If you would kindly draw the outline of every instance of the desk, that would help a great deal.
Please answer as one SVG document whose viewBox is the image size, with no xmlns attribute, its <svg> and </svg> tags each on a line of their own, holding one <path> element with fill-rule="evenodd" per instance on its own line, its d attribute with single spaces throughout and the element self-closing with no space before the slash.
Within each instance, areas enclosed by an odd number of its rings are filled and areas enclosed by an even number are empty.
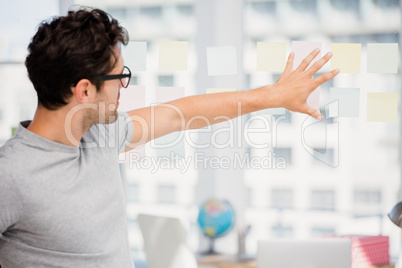
<svg viewBox="0 0 402 268">
<path fill-rule="evenodd" d="M 197 256 L 197 262 L 199 266 L 207 266 L 219 268 L 256 268 L 256 263 L 255 258 L 248 258 L 240 259 L 235 255 L 199 255 L 201 256 Z"/>
<path fill-rule="evenodd" d="M 201 256 L 197 256 L 197 262 L 199 266 L 206 266 L 218 268 L 257 268 L 255 259 L 247 260 L 240 260 L 234 255 L 203 255 L 205 256 L 199 255 Z M 395 268 L 395 266 L 393 265 L 386 265 L 382 266 L 373 266 L 370 268 Z"/>
</svg>

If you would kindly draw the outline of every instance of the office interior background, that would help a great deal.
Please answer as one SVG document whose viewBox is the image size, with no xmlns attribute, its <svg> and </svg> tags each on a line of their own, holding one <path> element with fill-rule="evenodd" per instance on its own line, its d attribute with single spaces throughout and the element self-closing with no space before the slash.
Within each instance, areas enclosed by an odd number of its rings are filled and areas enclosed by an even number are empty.
<svg viewBox="0 0 402 268">
<path fill-rule="evenodd" d="M 232 254 L 237 252 L 237 233 L 248 226 L 252 227 L 246 239 L 246 252 L 256 254 L 258 240 L 274 238 L 309 238 L 324 235 L 343 235 L 348 234 L 377 235 L 381 234 L 390 236 L 391 256 L 396 257 L 401 247 L 401 231 L 388 219 L 387 214 L 401 198 L 400 122 L 382 123 L 366 122 L 364 96 L 366 92 L 401 92 L 401 74 L 368 74 L 365 69 L 367 43 L 400 43 L 401 9 L 400 0 L 95 0 L 40 0 L 36 1 L 18 0 L 1 0 L 0 6 L 0 145 L 12 136 L 11 129 L 17 126 L 19 121 L 32 119 L 36 106 L 36 94 L 28 78 L 24 64 L 28 44 L 39 22 L 57 15 L 65 15 L 69 7 L 76 8 L 82 5 L 105 9 L 129 31 L 130 41 L 147 41 L 147 71 L 133 71 L 131 84 L 145 86 L 150 104 L 156 87 L 184 87 L 187 95 L 203 94 L 207 88 L 234 88 L 244 90 L 274 83 L 280 74 L 256 71 L 256 58 L 257 42 L 286 42 L 290 53 L 292 41 L 322 41 L 322 53 L 329 51 L 331 43 L 360 43 L 362 47 L 362 65 L 360 74 L 342 74 L 321 86 L 320 104 L 323 114 L 329 101 L 329 88 L 334 87 L 360 88 L 362 94 L 359 118 L 332 118 L 308 132 L 313 151 L 309 152 L 302 144 L 302 125 L 307 116 L 290 112 L 278 116 L 265 111 L 235 119 L 233 125 L 242 127 L 253 116 L 265 117 L 273 128 L 252 137 L 257 144 L 270 143 L 269 147 L 257 148 L 244 142 L 235 146 L 225 146 L 194 149 L 184 137 L 179 143 L 185 148 L 185 158 L 193 161 L 196 153 L 218 157 L 238 155 L 256 157 L 272 156 L 276 159 L 285 159 L 286 167 L 221 169 L 192 164 L 184 173 L 177 167 L 153 170 L 126 163 L 121 163 L 121 171 L 126 185 L 129 234 L 133 259 L 144 260 L 143 242 L 137 219 L 139 213 L 174 216 L 182 219 L 186 229 L 189 243 L 194 252 L 207 250 L 208 242 L 197 226 L 198 207 L 209 198 L 227 199 L 236 211 L 236 225 L 229 234 L 216 240 L 216 249 L 220 252 Z M 208 77 L 206 63 L 206 46 L 232 46 L 236 47 L 238 68 L 236 76 Z M 188 71 L 158 71 L 158 43 L 166 40 L 189 41 Z M 170 155 L 170 148 L 156 149 L 147 144 L 146 156 L 156 158 Z M 212 138 L 201 131 L 191 131 L 191 135 L 206 142 Z M 212 127 L 215 132 L 229 127 L 228 122 Z M 263 129 L 262 120 L 252 120 L 253 127 Z M 327 131 L 335 135 L 335 141 L 325 142 Z M 325 124 L 337 126 L 338 131 L 326 129 Z M 222 131 L 221 144 L 229 134 Z M 130 67 L 130 59 L 126 57 L 126 65 Z"/>
</svg>

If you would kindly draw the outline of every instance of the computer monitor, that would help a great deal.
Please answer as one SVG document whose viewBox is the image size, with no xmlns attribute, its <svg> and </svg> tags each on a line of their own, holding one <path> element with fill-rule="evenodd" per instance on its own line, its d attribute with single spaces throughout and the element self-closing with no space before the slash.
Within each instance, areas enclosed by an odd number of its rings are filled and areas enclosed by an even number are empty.
<svg viewBox="0 0 402 268">
<path fill-rule="evenodd" d="M 349 239 L 343 238 L 330 238 L 328 239 L 292 240 L 288 239 L 281 239 L 261 241 L 258 242 L 257 264 L 257 268 L 342 268 L 351 268 L 351 243 Z"/>
</svg>

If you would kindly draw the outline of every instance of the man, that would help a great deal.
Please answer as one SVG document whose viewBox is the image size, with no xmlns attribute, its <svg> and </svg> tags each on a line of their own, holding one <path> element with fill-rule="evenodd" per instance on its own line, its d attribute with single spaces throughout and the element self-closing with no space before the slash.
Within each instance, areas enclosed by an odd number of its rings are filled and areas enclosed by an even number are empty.
<svg viewBox="0 0 402 268">
<path fill-rule="evenodd" d="M 131 75 L 121 56 L 120 45 L 128 42 L 126 30 L 107 14 L 100 10 L 81 9 L 40 25 L 28 48 L 29 53 L 26 59 L 27 70 L 38 96 L 38 105 L 33 121 L 21 122 L 15 136 L 0 149 L 0 263 L 4 267 L 133 267 L 129 249 L 125 212 L 126 206 L 118 164 L 118 154 L 172 132 L 203 127 L 212 124 L 222 122 L 220 115 L 236 118 L 240 104 L 242 114 L 268 108 L 283 107 L 289 110 L 308 114 L 321 121 L 323 115 L 306 104 L 307 97 L 316 87 L 334 77 L 340 70 L 335 70 L 312 79 L 313 75 L 331 58 L 330 52 L 308 69 L 308 65 L 319 54 L 318 50 L 311 53 L 297 69 L 293 70 L 294 53 L 290 54 L 284 73 L 275 84 L 248 91 L 186 97 L 153 107 L 153 118 L 149 107 L 118 114 L 117 110 L 120 88 L 127 87 Z M 191 120 L 197 117 L 204 120 Z"/>
</svg>

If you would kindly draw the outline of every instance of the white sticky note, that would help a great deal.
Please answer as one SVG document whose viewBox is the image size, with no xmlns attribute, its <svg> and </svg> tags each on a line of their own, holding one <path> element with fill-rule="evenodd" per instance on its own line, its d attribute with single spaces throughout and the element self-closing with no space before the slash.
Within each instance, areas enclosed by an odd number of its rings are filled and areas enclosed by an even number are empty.
<svg viewBox="0 0 402 268">
<path fill-rule="evenodd" d="M 159 70 L 175 71 L 182 70 L 187 70 L 188 66 L 188 41 L 159 41 Z"/>
<path fill-rule="evenodd" d="M 237 74 L 237 62 L 236 51 L 235 47 L 229 46 L 223 46 L 219 47 L 207 47 L 207 63 L 208 75 L 211 76 L 224 75 L 228 75 Z"/>
<path fill-rule="evenodd" d="M 340 73 L 360 73 L 361 51 L 361 44 L 337 43 L 333 43 L 331 46 L 331 50 L 333 54 L 331 61 L 331 70 L 338 68 L 340 69 Z"/>
<path fill-rule="evenodd" d="M 285 68 L 286 64 L 286 42 L 257 42 L 257 71 L 283 72 Z"/>
<path fill-rule="evenodd" d="M 297 41 L 296 41 L 292 41 L 292 50 L 295 54 L 293 69 L 296 69 L 300 64 L 311 52 L 317 48 L 321 50 L 322 47 L 322 43 L 320 42 Z M 308 66 L 307 69 L 310 67 L 317 61 L 321 58 L 321 51 L 320 52 L 312 61 Z"/>
<path fill-rule="evenodd" d="M 157 87 L 156 90 L 156 102 L 159 103 L 169 102 L 170 101 L 181 98 L 185 96 L 185 91 L 184 87 Z"/>
<path fill-rule="evenodd" d="M 122 53 L 126 67 L 127 65 L 131 71 L 146 71 L 147 46 L 147 42 L 134 42 L 132 41 L 127 44 L 127 46 L 122 46 Z"/>
<path fill-rule="evenodd" d="M 207 88 L 206 93 L 207 94 L 221 93 L 226 92 L 234 92 L 237 90 L 234 88 Z"/>
<path fill-rule="evenodd" d="M 136 109 L 140 108 L 145 107 L 145 94 L 146 90 L 145 86 L 131 85 L 130 85 L 126 88 L 122 88 L 120 91 L 119 105 L 118 110 L 121 111 L 125 112 Z"/>
<path fill-rule="evenodd" d="M 367 73 L 398 73 L 398 59 L 399 61 L 398 44 L 396 43 L 369 43 L 367 46 Z"/>
<path fill-rule="evenodd" d="M 360 101 L 360 88 L 330 88 L 330 102 L 338 101 L 338 105 L 330 108 L 329 113 L 329 117 L 334 117 L 338 116 L 341 117 L 359 117 Z"/>
<path fill-rule="evenodd" d="M 398 93 L 367 93 L 367 122 L 397 122 L 398 102 Z"/>
<path fill-rule="evenodd" d="M 318 87 L 311 93 L 307 99 L 307 105 L 308 105 L 313 108 L 319 110 L 320 100 L 320 87 Z"/>
</svg>

